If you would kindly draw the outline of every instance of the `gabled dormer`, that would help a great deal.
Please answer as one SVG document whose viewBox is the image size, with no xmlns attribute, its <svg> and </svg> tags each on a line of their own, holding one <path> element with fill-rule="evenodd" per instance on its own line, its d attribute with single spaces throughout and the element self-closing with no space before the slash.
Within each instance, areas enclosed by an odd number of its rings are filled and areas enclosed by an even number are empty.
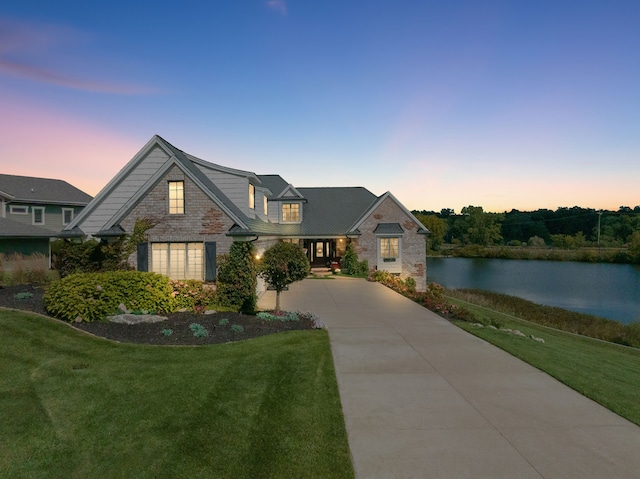
<svg viewBox="0 0 640 479">
<path fill-rule="evenodd" d="M 275 199 L 279 205 L 278 210 L 278 223 L 283 224 L 300 224 L 303 220 L 303 203 L 307 202 L 302 194 L 290 183 Z"/>
</svg>

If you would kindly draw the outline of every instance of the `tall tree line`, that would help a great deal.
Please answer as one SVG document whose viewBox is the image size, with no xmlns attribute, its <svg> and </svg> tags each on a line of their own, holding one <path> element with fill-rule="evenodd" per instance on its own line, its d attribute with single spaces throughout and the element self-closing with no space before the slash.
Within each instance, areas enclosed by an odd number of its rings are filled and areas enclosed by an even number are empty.
<svg viewBox="0 0 640 479">
<path fill-rule="evenodd" d="M 431 249 L 437 249 L 444 243 L 452 244 L 505 245 L 516 245 L 525 243 L 534 246 L 577 247 L 587 245 L 598 245 L 604 247 L 620 247 L 631 243 L 640 232 L 640 205 L 633 208 L 622 206 L 616 211 L 594 209 L 577 207 L 560 207 L 554 211 L 547 209 L 540 209 L 533 211 L 521 211 L 514 209 L 508 212 L 500 213 L 485 212 L 481 206 L 466 206 L 457 215 L 453 209 L 446 208 L 438 212 L 423 210 L 413 212 L 418 218 L 431 232 L 429 236 L 429 245 Z"/>
</svg>

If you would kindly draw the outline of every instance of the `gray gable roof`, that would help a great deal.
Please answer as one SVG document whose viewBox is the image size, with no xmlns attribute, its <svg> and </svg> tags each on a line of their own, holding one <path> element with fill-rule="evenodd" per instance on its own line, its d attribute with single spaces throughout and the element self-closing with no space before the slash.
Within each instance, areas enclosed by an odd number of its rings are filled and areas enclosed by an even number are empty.
<svg viewBox="0 0 640 479">
<path fill-rule="evenodd" d="M 270 174 L 272 175 L 257 175 L 263 185 L 260 185 L 267 188 L 272 192 L 272 197 L 276 197 L 286 189 L 289 183 L 284 180 L 280 175 Z"/>
<path fill-rule="evenodd" d="M 83 206 L 87 204 L 91 201 L 92 197 L 63 180 L 41 178 L 15 175 L 0 174 L 0 195 L 10 201 L 34 203 L 72 205 Z"/>
<path fill-rule="evenodd" d="M 373 204 L 377 197 L 364 187 L 316 187 L 312 188 L 297 188 L 307 201 L 303 207 L 303 215 L 302 234 L 306 236 L 319 235 L 343 235 L 349 232 L 365 210 Z"/>
<path fill-rule="evenodd" d="M 401 235 L 405 233 L 402 227 L 399 223 L 380 223 L 375 227 L 374 233 L 380 235 Z"/>
<path fill-rule="evenodd" d="M 56 232 L 28 224 L 18 222 L 8 219 L 0 217 L 0 237 L 5 238 L 48 238 L 56 236 Z"/>
</svg>

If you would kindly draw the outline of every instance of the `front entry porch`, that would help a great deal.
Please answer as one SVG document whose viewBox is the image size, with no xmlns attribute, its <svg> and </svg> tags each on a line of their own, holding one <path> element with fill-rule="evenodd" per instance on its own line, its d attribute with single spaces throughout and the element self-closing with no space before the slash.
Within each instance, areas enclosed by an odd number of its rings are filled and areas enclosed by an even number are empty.
<svg viewBox="0 0 640 479">
<path fill-rule="evenodd" d="M 304 241 L 304 247 L 307 251 L 308 258 L 312 267 L 329 267 L 331 261 L 337 257 L 337 241 L 334 239 L 309 239 Z"/>
</svg>

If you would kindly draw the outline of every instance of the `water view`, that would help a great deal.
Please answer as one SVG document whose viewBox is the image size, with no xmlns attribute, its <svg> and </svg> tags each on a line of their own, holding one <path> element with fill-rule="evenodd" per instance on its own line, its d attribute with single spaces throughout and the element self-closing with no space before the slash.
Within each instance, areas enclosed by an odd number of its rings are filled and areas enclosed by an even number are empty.
<svg viewBox="0 0 640 479">
<path fill-rule="evenodd" d="M 635 265 L 544 261 L 507 260 L 475 258 L 427 258 L 427 282 L 436 282 L 449 289 L 464 288 L 476 288 L 516 296 L 538 303 L 617 320 L 626 324 L 640 319 L 640 267 Z"/>
</svg>

